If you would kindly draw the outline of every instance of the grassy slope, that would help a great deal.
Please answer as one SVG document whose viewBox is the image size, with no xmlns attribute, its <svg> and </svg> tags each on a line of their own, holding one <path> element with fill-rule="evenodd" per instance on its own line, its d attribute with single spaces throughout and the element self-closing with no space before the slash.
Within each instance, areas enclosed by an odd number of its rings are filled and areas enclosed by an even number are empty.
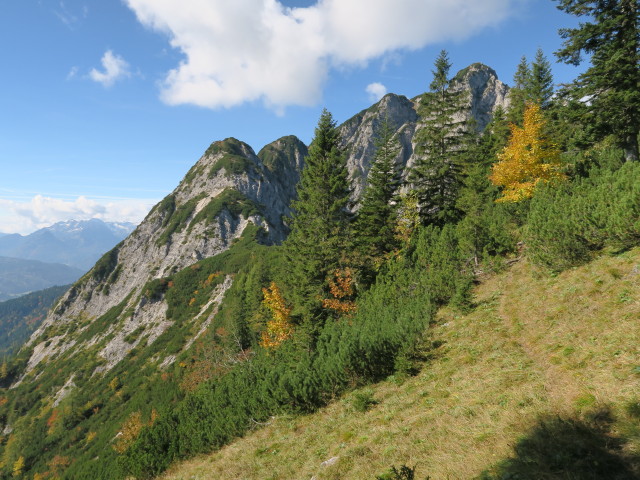
<svg viewBox="0 0 640 480">
<path fill-rule="evenodd" d="M 357 413 L 352 406 L 356 391 L 313 415 L 298 417 L 277 417 L 267 425 L 213 454 L 177 465 L 162 478 L 166 480 L 229 479 L 318 479 L 373 479 L 393 465 L 416 465 L 416 479 L 471 479 L 486 471 L 488 478 L 506 478 L 506 473 L 518 473 L 517 478 L 581 479 L 594 478 L 638 478 L 640 445 L 640 248 L 618 256 L 601 258 L 588 265 L 552 277 L 524 261 L 483 282 L 476 290 L 477 308 L 466 317 L 448 310 L 442 311 L 429 339 L 441 343 L 418 375 L 401 383 L 391 379 L 369 388 L 378 403 L 365 413 Z M 558 471 L 558 451 L 567 456 L 576 453 L 571 471 Z M 339 456 L 334 464 L 322 466 L 322 462 Z"/>
</svg>

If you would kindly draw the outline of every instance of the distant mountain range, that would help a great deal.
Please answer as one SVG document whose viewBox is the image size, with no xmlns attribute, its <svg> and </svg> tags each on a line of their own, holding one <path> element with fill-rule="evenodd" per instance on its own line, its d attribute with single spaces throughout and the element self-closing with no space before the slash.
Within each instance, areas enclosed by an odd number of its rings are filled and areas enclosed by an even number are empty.
<svg viewBox="0 0 640 480">
<path fill-rule="evenodd" d="M 6 300 L 18 297 L 25 294 L 57 285 L 66 285 L 74 282 L 81 277 L 84 271 L 77 268 L 62 264 L 41 262 L 36 260 L 28 260 L 4 257 L 0 257 L 0 301 Z"/>
<path fill-rule="evenodd" d="M 125 238 L 135 229 L 135 225 L 131 223 L 109 223 L 96 219 L 82 221 L 69 221 L 57 223 L 49 227 L 43 228 L 25 236 L 18 234 L 0 234 L 0 256 L 51 263 L 59 263 L 85 271 L 91 268 L 101 256 Z"/>
</svg>

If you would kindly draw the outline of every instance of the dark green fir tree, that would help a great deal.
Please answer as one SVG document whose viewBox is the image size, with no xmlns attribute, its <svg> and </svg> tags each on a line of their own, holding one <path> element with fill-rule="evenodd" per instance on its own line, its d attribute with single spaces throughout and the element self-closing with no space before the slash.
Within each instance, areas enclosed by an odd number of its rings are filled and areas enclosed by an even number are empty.
<svg viewBox="0 0 640 480">
<path fill-rule="evenodd" d="M 554 93 L 554 83 L 551 65 L 541 49 L 539 47 L 536 53 L 535 58 L 531 66 L 531 71 L 529 91 L 529 100 L 539 105 L 543 109 L 547 109 L 549 106 Z"/>
<path fill-rule="evenodd" d="M 462 165 L 466 147 L 470 134 L 464 111 L 468 106 L 468 91 L 451 89 L 451 81 L 449 77 L 450 63 L 447 52 L 442 50 L 435 63 L 434 78 L 430 85 L 430 91 L 423 95 L 419 109 L 419 113 L 423 122 L 415 137 L 417 158 L 409 177 L 418 196 L 421 220 L 423 224 L 443 225 L 457 220 L 460 216 L 460 212 L 456 205 L 458 195 L 463 179 Z"/>
<path fill-rule="evenodd" d="M 513 85 L 509 93 L 510 104 L 507 116 L 509 122 L 521 126 L 523 121 L 523 116 L 526 104 L 530 95 L 531 77 L 532 75 L 530 66 L 525 56 L 522 56 L 513 78 Z"/>
<path fill-rule="evenodd" d="M 361 257 L 361 275 L 363 283 L 367 284 L 372 281 L 379 266 L 383 261 L 385 254 L 393 250 L 397 242 L 395 229 L 397 218 L 397 191 L 401 183 L 401 172 L 397 165 L 396 160 L 400 149 L 400 145 L 394 129 L 386 115 L 382 120 L 375 143 L 376 150 L 373 162 L 367 178 L 367 184 L 364 191 L 361 204 L 355 224 L 355 231 Z"/>
<path fill-rule="evenodd" d="M 582 117 L 584 128 L 593 128 L 593 138 L 597 141 L 609 136 L 613 137 L 618 147 L 623 149 L 626 161 L 637 161 L 639 157 L 640 107 L 640 7 L 637 0 L 558 0 L 558 9 L 584 19 L 577 27 L 560 29 L 560 34 L 564 41 L 563 48 L 556 52 L 558 59 L 570 64 L 579 65 L 582 61 L 582 52 L 590 55 L 591 66 L 572 83 L 565 94 L 575 101 L 582 103 L 587 115 Z"/>
<path fill-rule="evenodd" d="M 321 114 L 297 188 L 297 200 L 293 202 L 293 216 L 291 224 L 291 233 L 283 245 L 289 267 L 287 280 L 289 299 L 294 305 L 294 313 L 300 321 L 311 326 L 312 331 L 323 323 L 324 319 L 322 300 L 328 297 L 328 280 L 346 261 L 345 256 L 350 246 L 350 224 L 353 216 L 349 209 L 351 188 L 349 182 L 345 154 L 340 150 L 338 134 L 332 115 L 325 109 Z"/>
</svg>

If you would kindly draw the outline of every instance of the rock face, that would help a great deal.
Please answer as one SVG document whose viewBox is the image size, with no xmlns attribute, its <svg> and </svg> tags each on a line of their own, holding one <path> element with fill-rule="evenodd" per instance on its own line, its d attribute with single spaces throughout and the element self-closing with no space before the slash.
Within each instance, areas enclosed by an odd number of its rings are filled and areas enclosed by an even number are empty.
<svg viewBox="0 0 640 480">
<path fill-rule="evenodd" d="M 470 105 L 467 115 L 475 119 L 478 130 L 483 131 L 492 118 L 492 114 L 498 106 L 506 110 L 509 104 L 508 94 L 510 88 L 499 80 L 495 71 L 486 65 L 479 63 L 475 63 L 455 74 L 452 88 L 455 90 L 466 90 L 470 92 Z"/>
<path fill-rule="evenodd" d="M 114 337 L 103 352 L 109 368 L 116 364 L 135 344 L 126 347 L 123 338 L 136 329 L 150 327 L 147 345 L 171 325 L 164 321 L 166 307 L 159 304 L 144 305 L 139 302 L 141 290 L 151 280 L 166 277 L 200 260 L 225 251 L 250 223 L 263 228 L 265 243 L 280 243 L 288 232 L 282 219 L 290 214 L 289 205 L 308 149 L 295 137 L 284 137 L 263 148 L 258 157 L 247 144 L 231 138 L 213 143 L 187 174 L 175 190 L 151 210 L 146 218 L 130 236 L 101 258 L 91 270 L 65 294 L 28 342 L 34 349 L 27 370 L 31 370 L 45 357 L 53 358 L 72 348 L 81 348 L 71 336 L 42 340 L 42 333 L 55 327 L 58 331 L 66 324 L 83 322 L 88 324 L 129 299 L 124 309 L 134 313 L 119 320 L 119 331 L 112 329 L 102 334 Z M 230 280 L 224 282 L 224 291 L 231 285 Z M 101 339 L 97 337 L 88 343 L 95 344 Z"/>
<path fill-rule="evenodd" d="M 359 113 L 339 126 L 343 146 L 348 154 L 348 166 L 354 190 L 353 199 L 357 200 L 362 193 L 375 151 L 375 140 L 379 132 L 382 121 L 386 116 L 395 129 L 401 148 L 396 160 L 399 167 L 405 171 L 404 176 L 406 177 L 408 168 L 414 163 L 413 155 L 415 146 L 414 137 L 420 125 L 418 110 L 421 96 L 412 99 L 389 93 L 373 106 Z M 499 80 L 494 70 L 480 63 L 475 63 L 457 73 L 452 82 L 452 90 L 469 90 L 469 104 L 467 110 L 460 113 L 461 117 L 475 119 L 477 129 L 482 132 L 491 119 L 496 108 L 500 107 L 507 108 L 509 103 L 508 97 L 509 87 Z"/>
<path fill-rule="evenodd" d="M 340 127 L 341 142 L 348 154 L 348 167 L 354 190 L 354 199 L 359 198 L 366 183 L 366 179 L 375 153 L 375 140 L 379 133 L 382 122 L 386 117 L 395 130 L 401 147 L 397 160 L 398 164 L 404 167 L 411 156 L 413 152 L 412 140 L 419 120 L 415 103 L 403 96 L 388 94 L 377 103 L 368 109 L 361 112 L 344 123 Z"/>
</svg>

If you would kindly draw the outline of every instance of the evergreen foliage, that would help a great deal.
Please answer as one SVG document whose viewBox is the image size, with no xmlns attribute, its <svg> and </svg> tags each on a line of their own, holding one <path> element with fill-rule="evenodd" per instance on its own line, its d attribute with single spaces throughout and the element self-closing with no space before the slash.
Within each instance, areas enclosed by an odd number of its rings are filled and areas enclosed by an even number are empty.
<svg viewBox="0 0 640 480">
<path fill-rule="evenodd" d="M 533 260 L 554 270 L 561 270 L 584 263 L 591 259 L 596 252 L 606 246 L 616 249 L 625 249 L 640 244 L 640 168 L 636 162 L 626 164 L 618 170 L 593 172 L 591 177 L 564 184 L 562 187 L 545 187 L 533 198 L 527 222 L 525 233 L 528 254 Z"/>
<path fill-rule="evenodd" d="M 510 216 L 504 205 L 496 205 L 495 200 L 498 195 L 498 190 L 489 180 L 490 167 L 498 152 L 504 148 L 509 131 L 503 109 L 497 108 L 492 120 L 487 126 L 480 139 L 469 152 L 469 158 L 465 165 L 464 183 L 458 201 L 458 208 L 465 214 L 458 224 L 459 246 L 462 255 L 477 269 L 483 261 L 499 255 L 505 255 L 514 251 L 515 245 Z"/>
<path fill-rule="evenodd" d="M 556 52 L 557 59 L 576 66 L 582 62 L 582 52 L 589 54 L 591 66 L 572 83 L 565 94 L 575 101 L 583 102 L 580 125 L 591 130 L 597 141 L 608 135 L 613 135 L 617 145 L 624 151 L 626 159 L 637 161 L 639 157 L 638 137 L 640 130 L 640 9 L 637 0 L 618 0 L 605 2 L 592 0 L 557 0 L 559 10 L 580 17 L 588 18 L 577 27 L 560 29 L 560 35 L 564 40 L 563 48 Z"/>
<path fill-rule="evenodd" d="M 339 147 L 338 133 L 332 115 L 325 109 L 321 114 L 297 189 L 298 198 L 292 205 L 294 213 L 291 223 L 291 233 L 283 245 L 285 254 L 289 264 L 288 292 L 294 305 L 293 315 L 303 317 L 312 329 L 312 324 L 323 322 L 323 313 L 320 300 L 327 297 L 328 291 L 327 278 L 345 262 L 344 254 L 349 250 L 350 240 L 349 230 L 352 216 L 349 210 L 351 189 L 349 182 L 345 156 Z"/>
<path fill-rule="evenodd" d="M 522 120 L 526 103 L 529 96 L 529 90 L 531 83 L 531 77 L 532 75 L 530 66 L 526 56 L 522 56 L 513 78 L 513 85 L 509 93 L 510 104 L 509 108 L 508 117 L 510 123 L 518 125 L 522 125 Z"/>
<path fill-rule="evenodd" d="M 508 114 L 509 122 L 522 127 L 525 108 L 528 103 L 536 103 L 544 110 L 550 107 L 554 90 L 553 76 L 550 62 L 543 53 L 542 49 L 538 48 L 533 62 L 529 63 L 526 57 L 522 56 L 521 60 L 514 75 L 513 80 L 514 84 L 510 91 L 509 97 L 511 101 Z"/>
<path fill-rule="evenodd" d="M 441 226 L 449 222 L 459 219 L 460 215 L 456 202 L 463 179 L 462 170 L 462 161 L 470 134 L 468 123 L 458 117 L 467 105 L 468 97 L 467 91 L 450 89 L 451 81 L 449 77 L 450 63 L 447 52 L 443 50 L 435 62 L 434 77 L 430 85 L 430 91 L 422 97 L 418 113 L 424 122 L 415 135 L 417 159 L 409 177 L 418 196 L 421 220 L 425 225 L 432 224 Z"/>
<path fill-rule="evenodd" d="M 362 280 L 365 284 L 371 283 L 377 270 L 382 263 L 386 254 L 394 249 L 397 243 L 395 232 L 398 204 L 397 191 L 401 183 L 401 172 L 396 163 L 396 159 L 400 149 L 399 143 L 388 117 L 384 117 L 382 121 L 378 135 L 375 141 L 376 152 L 367 180 L 367 185 L 363 193 L 361 206 L 358 212 L 354 228 L 355 237 L 362 256 L 361 261 L 363 270 L 361 274 Z"/>
<path fill-rule="evenodd" d="M 534 103 L 538 104 L 544 110 L 548 108 L 551 102 L 554 91 L 553 75 L 550 62 L 543 53 L 542 49 L 538 48 L 534 60 L 531 65 L 530 88 L 529 100 Z"/>
<path fill-rule="evenodd" d="M 433 311 L 426 288 L 426 277 L 423 267 L 403 257 L 390 264 L 387 271 L 361 299 L 359 310 L 349 323 L 327 322 L 319 333 L 314 351 L 296 348 L 296 341 L 282 343 L 279 348 L 268 353 L 259 350 L 249 362 L 240 363 L 228 373 L 205 384 L 174 407 L 163 410 L 154 424 L 143 428 L 136 440 L 119 460 L 123 471 L 138 478 L 148 478 L 161 472 L 174 460 L 220 447 L 256 424 L 279 412 L 308 412 L 316 409 L 338 393 L 352 385 L 381 378 L 393 372 L 396 359 L 407 345 L 416 341 L 432 317 Z M 441 268 L 446 263 L 436 262 Z"/>
</svg>

